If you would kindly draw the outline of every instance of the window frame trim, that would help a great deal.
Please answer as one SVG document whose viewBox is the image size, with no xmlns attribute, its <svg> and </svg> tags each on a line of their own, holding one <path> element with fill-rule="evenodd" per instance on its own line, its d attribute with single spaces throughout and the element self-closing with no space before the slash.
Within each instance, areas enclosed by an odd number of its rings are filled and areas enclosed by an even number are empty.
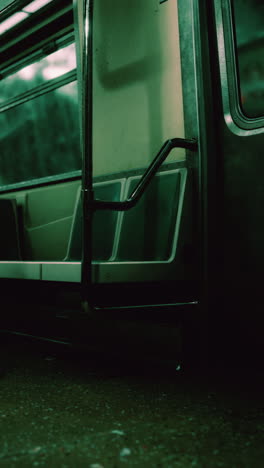
<svg viewBox="0 0 264 468">
<path fill-rule="evenodd" d="M 76 46 L 74 27 L 74 23 L 54 33 L 48 37 L 39 41 L 37 47 L 33 43 L 25 50 L 2 64 L 1 75 L 1 81 L 20 70 L 48 55 L 46 51 L 50 43 L 54 44 L 57 50 L 73 43 Z M 26 24 L 31 23 L 29 30 L 24 28 L 24 25 L 19 24 L 5 33 L 5 38 L 10 37 L 9 45 L 18 41 L 18 35 L 20 40 L 37 33 L 41 28 L 66 15 L 74 11 L 70 4 L 58 9 L 61 1 L 57 0 L 45 6 L 37 12 L 31 15 Z M 60 76 L 45 82 L 26 91 L 4 101 L 0 105 L 0 114 L 25 103 L 62 87 L 72 82 L 77 81 L 77 88 L 78 90 L 77 68 L 76 68 Z M 4 185 L 0 185 L 0 195 L 5 194 L 69 181 L 81 179 L 82 173 L 82 169 L 72 171 L 64 172 L 35 179 L 31 179 Z M 15 7 L 13 4 L 5 10 L 5 16 L 7 17 L 14 13 L 13 9 L 19 7 L 18 3 Z M 42 11 L 49 12 L 51 10 L 52 14 L 42 18 Z M 32 18 L 41 18 L 41 27 L 39 22 L 32 23 Z M 29 4 L 29 0 L 26 2 L 22 0 L 19 3 Z M 18 31 L 19 35 L 13 34 Z M 55 14 L 52 7 L 55 7 Z"/>
<path fill-rule="evenodd" d="M 220 0 L 218 4 L 219 8 L 216 7 L 216 15 L 218 50 L 220 70 L 220 75 L 221 87 L 225 121 L 229 128 L 236 134 L 254 134 L 263 132 L 264 124 L 264 109 L 262 117 L 249 118 L 244 112 L 241 106 L 240 99 L 239 76 L 237 57 L 235 34 L 235 25 L 233 17 L 231 0 Z"/>
<path fill-rule="evenodd" d="M 71 181 L 77 180 L 81 180 L 82 170 L 77 170 L 64 173 L 66 172 L 56 175 L 43 177 L 38 179 L 31 179 L 27 181 L 24 181 L 6 185 L 0 185 L 0 195 L 17 192 L 46 186 L 54 184 L 61 182 L 61 183 Z"/>
<path fill-rule="evenodd" d="M 77 81 L 77 68 L 61 76 L 48 81 L 48 82 L 35 87 L 5 102 L 0 108 L 0 114 L 41 96 L 60 88 L 72 82 Z M 66 172 L 36 179 L 32 179 L 5 185 L 0 185 L 0 194 L 9 193 L 52 184 L 65 181 L 78 179 L 81 178 L 82 169 Z"/>
<path fill-rule="evenodd" d="M 70 83 L 77 80 L 77 68 L 68 72 L 56 78 L 49 80 L 45 83 L 34 87 L 33 88 L 3 102 L 0 106 L 0 114 L 5 112 L 16 107 L 41 96 Z"/>
<path fill-rule="evenodd" d="M 30 65 L 50 55 L 51 52 L 46 53 L 52 43 L 54 50 L 54 52 L 75 43 L 75 39 L 74 34 L 70 33 L 58 38 L 50 38 L 44 41 L 41 41 L 37 49 L 32 52 L 29 48 L 29 53 L 24 57 L 19 59 L 7 66 L 4 66 L 0 71 L 1 81 L 9 76 Z"/>
</svg>

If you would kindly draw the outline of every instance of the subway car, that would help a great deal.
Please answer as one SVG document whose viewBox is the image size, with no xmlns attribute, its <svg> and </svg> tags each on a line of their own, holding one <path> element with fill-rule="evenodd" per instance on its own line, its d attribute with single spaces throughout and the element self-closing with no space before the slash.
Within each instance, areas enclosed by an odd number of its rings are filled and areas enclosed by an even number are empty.
<svg viewBox="0 0 264 468">
<path fill-rule="evenodd" d="M 261 357 L 263 328 L 262 299 L 264 252 L 264 224 L 263 219 L 264 187 L 262 170 L 264 166 L 264 3 L 257 0 L 105 0 L 2 0 L 0 16 L 0 262 L 1 330 L 115 353 L 120 356 L 164 357 L 174 362 L 176 367 L 230 362 L 251 364 Z"/>
</svg>

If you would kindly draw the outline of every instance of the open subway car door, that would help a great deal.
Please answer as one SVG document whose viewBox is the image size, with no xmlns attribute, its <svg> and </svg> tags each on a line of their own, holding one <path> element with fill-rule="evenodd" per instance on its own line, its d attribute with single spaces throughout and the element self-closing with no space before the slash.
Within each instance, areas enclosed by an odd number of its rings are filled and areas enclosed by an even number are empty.
<svg viewBox="0 0 264 468">
<path fill-rule="evenodd" d="M 81 231 L 83 235 L 82 282 L 84 299 L 87 304 L 105 306 L 110 304 L 119 306 L 173 304 L 180 302 L 194 302 L 197 298 L 197 230 L 195 226 L 191 172 L 186 163 L 187 153 L 197 152 L 197 144 L 195 140 L 184 138 L 184 128 L 177 3 L 173 0 L 161 6 L 150 0 L 146 2 L 100 1 L 94 2 L 77 1 L 79 60 L 80 70 L 79 81 L 82 103 L 83 182 L 82 187 L 83 219 L 79 203 L 70 250 L 74 251 L 76 239 L 80 247 Z"/>
<path fill-rule="evenodd" d="M 79 332 L 90 330 L 90 341 L 101 335 L 103 319 L 109 319 L 105 334 L 113 344 L 113 336 L 117 328 L 112 315 L 138 321 L 137 342 L 145 320 L 145 329 L 152 335 L 151 320 L 164 321 L 194 316 L 198 318 L 197 305 L 201 298 L 203 222 L 201 204 L 201 181 L 204 177 L 198 145 L 200 126 L 196 83 L 193 19 L 180 0 L 158 1 L 105 0 L 64 2 L 52 0 L 37 12 L 27 13 L 26 0 L 23 8 L 24 20 L 3 34 L 3 63 L 1 74 L 14 92 L 0 106 L 0 116 L 6 139 L 1 140 L 2 153 L 0 206 L 3 220 L 0 269 L 2 290 L 8 309 L 19 311 L 19 319 L 12 321 L 12 328 L 25 329 L 24 317 L 30 314 L 30 321 L 43 335 L 43 322 L 54 336 L 55 324 L 48 322 L 55 312 L 57 318 L 73 317 L 82 324 L 80 310 L 97 320 L 98 328 L 84 326 Z M 156 334 L 165 338 L 175 331 L 176 325 L 163 333 L 158 325 Z M 203 138 L 203 166 L 206 166 L 206 146 Z M 57 328 L 56 336 L 61 336 L 61 320 Z M 16 83 L 24 87 L 18 96 Z M 11 160 L 13 170 L 6 171 Z M 15 290 L 17 294 L 10 296 L 9 290 Z M 126 332 L 123 344 L 129 338 Z"/>
</svg>

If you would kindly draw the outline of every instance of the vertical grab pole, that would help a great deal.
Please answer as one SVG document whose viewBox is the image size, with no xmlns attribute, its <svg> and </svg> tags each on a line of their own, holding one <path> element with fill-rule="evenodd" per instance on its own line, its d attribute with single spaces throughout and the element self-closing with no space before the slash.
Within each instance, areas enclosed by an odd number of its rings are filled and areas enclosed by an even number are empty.
<svg viewBox="0 0 264 468">
<path fill-rule="evenodd" d="M 93 22 L 94 0 L 84 0 L 84 19 L 83 42 L 82 65 L 82 156 L 83 160 L 82 169 L 82 196 L 83 218 L 82 247 L 81 289 L 82 299 L 82 309 L 85 313 L 92 314 L 92 296 L 92 232 L 93 214 L 92 203 L 94 198 L 93 183 Z"/>
</svg>

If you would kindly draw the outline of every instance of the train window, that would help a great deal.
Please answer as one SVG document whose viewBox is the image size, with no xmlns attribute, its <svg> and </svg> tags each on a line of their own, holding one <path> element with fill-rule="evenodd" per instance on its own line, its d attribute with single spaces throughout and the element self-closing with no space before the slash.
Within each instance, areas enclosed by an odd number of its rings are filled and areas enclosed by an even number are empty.
<svg viewBox="0 0 264 468">
<path fill-rule="evenodd" d="M 27 13 L 25 12 L 18 12 L 6 20 L 0 23 L 0 34 L 1 34 L 7 31 L 17 24 L 21 22 L 23 20 L 28 17 Z"/>
<path fill-rule="evenodd" d="M 75 44 L 70 44 L 32 63 L 31 64 L 19 69 L 19 70 L 3 79 L 1 83 L 0 99 L 0 103 L 2 103 L 11 97 L 19 95 L 34 87 L 42 84 L 49 80 L 60 77 L 66 73 L 75 69 L 76 67 L 76 61 Z"/>
<path fill-rule="evenodd" d="M 29 13 L 33 13 L 44 6 L 52 1 L 53 0 L 34 0 L 23 8 L 23 11 L 25 11 Z"/>
<path fill-rule="evenodd" d="M 264 46 L 263 21 L 264 21 L 264 4 L 262 0 L 232 0 L 235 38 L 237 54 L 237 63 L 240 99 L 240 105 L 242 110 L 246 117 L 253 118 L 264 116 L 264 60 L 263 62 Z"/>
<path fill-rule="evenodd" d="M 34 0 L 31 2 L 21 0 L 16 2 L 10 0 L 5 2 L 7 3 L 2 5 L 4 0 L 1 0 L 0 12 L 5 9 L 10 9 L 15 8 L 15 12 L 5 20 L 0 22 L 0 34 L 4 33 L 8 31 L 15 26 L 19 24 L 24 20 L 28 18 L 34 13 L 41 9 L 43 7 L 52 2 L 52 0 Z"/>
<path fill-rule="evenodd" d="M 77 89 L 77 82 L 73 81 L 52 91 L 11 107 L 4 112 L 0 113 L 0 142 L 1 146 L 0 169 L 0 182 L 2 186 L 49 177 L 78 170 L 81 168 L 81 160 L 79 142 L 78 102 Z"/>
</svg>

